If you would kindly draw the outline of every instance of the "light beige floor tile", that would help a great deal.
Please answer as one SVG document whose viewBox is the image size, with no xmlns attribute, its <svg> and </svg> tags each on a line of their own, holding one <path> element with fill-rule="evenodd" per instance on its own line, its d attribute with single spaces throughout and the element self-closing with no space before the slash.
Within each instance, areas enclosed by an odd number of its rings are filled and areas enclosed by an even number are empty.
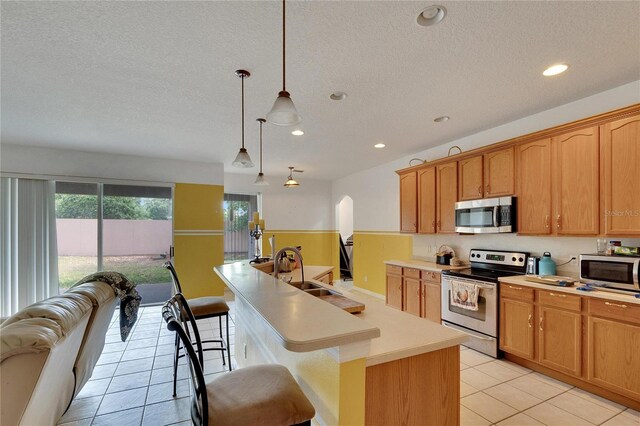
<svg viewBox="0 0 640 426">
<path fill-rule="evenodd" d="M 513 369 L 507 367 L 497 361 L 494 361 L 479 365 L 474 368 L 497 379 L 502 382 L 511 380 L 521 376 L 528 373 L 522 372 L 518 372 Z"/>
<path fill-rule="evenodd" d="M 543 400 L 521 390 L 507 383 L 504 383 L 485 390 L 484 392 L 504 403 L 505 403 L 520 411 L 527 409 L 542 402 Z"/>
<path fill-rule="evenodd" d="M 543 423 L 548 426 L 589 426 L 593 424 L 576 416 L 553 405 L 546 402 L 535 406 L 525 411 L 524 414 L 525 414 Z"/>
<path fill-rule="evenodd" d="M 471 349 L 460 352 L 460 361 L 470 366 L 474 366 L 486 363 L 494 360 L 495 359 L 486 355 Z"/>
<path fill-rule="evenodd" d="M 627 411 L 624 411 L 601 425 L 602 426 L 638 426 L 640 423 L 640 417 L 634 416 L 627 413 Z"/>
<path fill-rule="evenodd" d="M 631 415 L 640 420 L 640 412 L 630 408 L 625 411 L 625 414 Z"/>
<path fill-rule="evenodd" d="M 567 391 L 574 387 L 573 386 L 547 376 L 540 373 L 535 372 L 530 375 L 534 378 L 542 382 L 556 387 L 563 391 Z"/>
<path fill-rule="evenodd" d="M 518 372 L 522 372 L 524 374 L 532 372 L 532 370 L 512 362 L 505 359 L 498 359 L 500 360 L 495 360 L 502 365 L 511 369 Z"/>
<path fill-rule="evenodd" d="M 547 401 L 549 403 L 566 411 L 593 423 L 598 424 L 603 423 L 622 411 L 617 409 L 606 408 L 573 394 L 566 392 L 555 397 Z"/>
<path fill-rule="evenodd" d="M 496 424 L 499 426 L 544 426 L 544 424 L 522 413 L 519 413 L 514 416 L 508 418 Z"/>
<path fill-rule="evenodd" d="M 543 382 L 535 378 L 532 374 L 525 375 L 508 382 L 510 385 L 533 396 L 543 400 L 546 400 L 558 395 L 565 391 L 557 387 Z"/>
<path fill-rule="evenodd" d="M 460 385 L 460 398 L 470 395 L 479 391 L 480 390 L 468 384 L 461 380 Z"/>
<path fill-rule="evenodd" d="M 624 411 L 627 407 L 609 400 L 593 394 L 584 390 L 577 388 L 573 388 L 568 393 L 578 396 L 603 407 L 611 409 L 615 411 Z"/>
<path fill-rule="evenodd" d="M 461 405 L 460 408 L 460 426 L 489 426 L 490 422 L 472 411 Z"/>
<path fill-rule="evenodd" d="M 516 414 L 517 410 L 483 392 L 480 392 L 461 398 L 461 404 L 486 419 L 494 423 Z"/>
<path fill-rule="evenodd" d="M 481 390 L 497 385 L 501 383 L 500 381 L 486 374 L 479 371 L 474 368 L 468 368 L 460 372 L 461 380 L 474 387 Z"/>
<path fill-rule="evenodd" d="M 470 367 L 470 366 L 462 362 L 460 362 L 460 370 L 463 370 Z"/>
</svg>

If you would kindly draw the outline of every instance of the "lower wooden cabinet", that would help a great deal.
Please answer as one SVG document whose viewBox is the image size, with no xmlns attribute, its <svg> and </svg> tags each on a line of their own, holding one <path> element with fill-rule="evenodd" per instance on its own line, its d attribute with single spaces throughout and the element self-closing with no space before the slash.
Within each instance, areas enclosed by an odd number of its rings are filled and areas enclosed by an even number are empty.
<svg viewBox="0 0 640 426">
<path fill-rule="evenodd" d="M 439 323 L 441 322 L 441 284 L 424 281 L 423 283 L 422 300 L 423 308 L 422 317 L 431 321 Z"/>
<path fill-rule="evenodd" d="M 391 274 L 387 273 L 386 282 L 386 301 L 387 305 L 401 310 L 403 309 L 403 279 L 401 275 Z"/>
<path fill-rule="evenodd" d="M 519 300 L 514 300 L 501 297 L 500 306 L 500 328 L 499 332 L 500 340 L 500 349 L 502 350 L 524 358 L 533 360 L 535 356 L 534 347 L 535 342 L 533 325 L 534 317 L 534 307 L 533 303 Z"/>
<path fill-rule="evenodd" d="M 538 315 L 539 329 L 539 353 L 538 360 L 541 364 L 559 371 L 579 377 L 582 373 L 582 317 L 581 313 L 570 312 L 552 307 L 540 306 Z"/>
<path fill-rule="evenodd" d="M 393 265 L 387 265 L 386 287 L 386 301 L 387 305 L 402 310 L 406 312 L 432 321 L 440 323 L 441 319 L 441 287 L 440 280 L 442 275 L 438 272 L 426 271 L 413 268 L 404 268 Z"/>
<path fill-rule="evenodd" d="M 419 279 L 403 277 L 404 283 L 404 297 L 403 310 L 414 315 L 419 316 L 421 315 L 422 307 L 422 283 Z"/>
</svg>

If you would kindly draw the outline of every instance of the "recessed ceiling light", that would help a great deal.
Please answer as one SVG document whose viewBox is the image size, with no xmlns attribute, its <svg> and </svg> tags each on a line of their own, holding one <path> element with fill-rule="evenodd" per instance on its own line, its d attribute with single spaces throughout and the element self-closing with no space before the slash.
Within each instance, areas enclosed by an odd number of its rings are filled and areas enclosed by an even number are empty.
<svg viewBox="0 0 640 426">
<path fill-rule="evenodd" d="M 551 66 L 544 71 L 543 74 L 545 76 L 552 76 L 557 75 L 562 73 L 568 69 L 568 65 L 564 64 L 557 64 L 552 66 Z"/>
<path fill-rule="evenodd" d="M 292 135 L 299 136 L 304 135 L 304 131 L 297 129 L 299 130 L 295 130 L 291 132 Z"/>
<path fill-rule="evenodd" d="M 437 5 L 433 5 L 426 8 L 418 15 L 417 20 L 418 25 L 423 26 L 432 26 L 441 22 L 444 18 L 447 12 L 444 6 Z"/>
<path fill-rule="evenodd" d="M 442 116 L 435 118 L 433 121 L 438 123 L 443 122 L 445 122 L 449 120 L 451 118 L 448 116 Z"/>
<path fill-rule="evenodd" d="M 373 146 L 376 148 L 384 148 L 386 145 L 383 143 L 378 143 Z"/>
<path fill-rule="evenodd" d="M 345 92 L 337 91 L 335 92 L 334 92 L 329 96 L 331 100 L 341 101 L 347 98 L 348 95 Z"/>
</svg>

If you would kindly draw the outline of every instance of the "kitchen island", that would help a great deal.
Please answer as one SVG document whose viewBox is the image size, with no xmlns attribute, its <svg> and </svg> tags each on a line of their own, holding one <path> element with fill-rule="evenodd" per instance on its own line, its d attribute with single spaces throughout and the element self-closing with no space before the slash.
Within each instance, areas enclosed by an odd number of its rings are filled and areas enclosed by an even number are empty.
<svg viewBox="0 0 640 426">
<path fill-rule="evenodd" d="M 333 425 L 459 424 L 459 345 L 467 338 L 464 334 L 387 307 L 380 299 L 354 291 L 340 291 L 343 295 L 366 305 L 365 311 L 356 315 L 349 314 L 266 273 L 254 268 L 246 261 L 214 267 L 215 271 L 236 296 L 235 356 L 240 367 L 262 363 L 278 363 L 288 367 L 316 409 L 315 423 Z"/>
</svg>

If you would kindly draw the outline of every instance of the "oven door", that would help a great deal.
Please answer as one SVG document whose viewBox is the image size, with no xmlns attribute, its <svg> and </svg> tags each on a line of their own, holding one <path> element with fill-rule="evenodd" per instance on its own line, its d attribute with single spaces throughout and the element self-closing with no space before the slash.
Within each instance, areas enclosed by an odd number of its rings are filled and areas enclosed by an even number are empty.
<svg viewBox="0 0 640 426">
<path fill-rule="evenodd" d="M 444 320 L 493 337 L 497 337 L 498 326 L 497 323 L 497 317 L 498 289 L 496 284 L 488 282 L 457 277 L 442 276 L 442 289 L 441 293 L 442 301 L 442 319 Z M 478 310 L 474 311 L 458 307 L 451 304 L 451 281 L 454 279 L 462 282 L 475 284 L 479 287 L 478 300 Z"/>
</svg>

